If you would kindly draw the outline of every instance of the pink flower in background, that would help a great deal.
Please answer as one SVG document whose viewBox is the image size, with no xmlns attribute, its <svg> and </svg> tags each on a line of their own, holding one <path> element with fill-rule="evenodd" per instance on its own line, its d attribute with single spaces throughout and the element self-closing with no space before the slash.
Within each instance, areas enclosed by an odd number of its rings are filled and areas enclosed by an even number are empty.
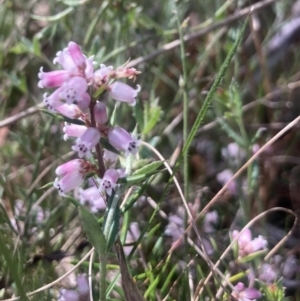
<svg viewBox="0 0 300 301">
<path fill-rule="evenodd" d="M 109 86 L 109 95 L 114 99 L 118 101 L 125 102 L 126 102 L 133 107 L 136 103 L 136 98 L 141 89 L 142 88 L 138 85 L 137 84 L 137 89 L 134 89 L 128 85 L 118 81 L 113 83 L 113 84 Z"/>
<path fill-rule="evenodd" d="M 79 191 L 79 195 L 80 203 L 84 205 L 88 205 L 90 208 L 91 212 L 95 213 L 106 208 L 106 206 L 105 202 L 101 193 L 96 186 L 92 186 L 92 187 L 85 189 L 80 188 Z"/>
<path fill-rule="evenodd" d="M 214 225 L 217 224 L 217 223 L 219 219 L 217 211 L 211 211 L 206 214 L 203 221 L 203 231 L 206 233 L 211 233 L 216 231 Z"/>
<path fill-rule="evenodd" d="M 103 179 L 101 179 L 97 182 L 99 182 L 99 190 L 102 191 L 106 191 L 106 192 L 109 196 L 112 194 L 112 190 L 117 186 L 117 182 L 120 176 L 118 171 L 114 169 L 107 169 L 103 177 Z"/>
<path fill-rule="evenodd" d="M 246 286 L 241 282 L 239 282 L 235 287 L 236 290 L 232 292 L 232 296 L 236 298 L 237 300 L 242 301 L 255 301 L 256 299 L 261 297 L 262 295 L 259 291 L 253 288 L 244 287 Z"/>
<path fill-rule="evenodd" d="M 89 286 L 86 275 L 84 274 L 79 274 L 77 277 L 76 282 L 77 280 L 77 290 L 70 290 L 62 289 L 61 291 L 61 295 L 58 300 L 59 301 L 85 301 L 89 300 Z"/>
<path fill-rule="evenodd" d="M 225 185 L 233 176 L 234 175 L 233 171 L 229 169 L 226 169 L 216 175 L 216 177 L 218 181 L 221 185 Z M 236 181 L 234 180 L 229 184 L 228 188 L 229 192 L 233 194 L 234 196 L 237 192 Z"/>
<path fill-rule="evenodd" d="M 110 144 L 116 148 L 116 149 L 121 151 L 125 151 L 125 156 L 129 155 L 130 153 L 134 155 L 137 153 L 139 144 L 140 144 L 140 141 L 136 139 L 133 135 L 129 134 L 126 130 L 120 127 L 116 127 L 116 128 L 111 129 L 108 134 L 108 139 Z"/>
<path fill-rule="evenodd" d="M 240 257 L 244 257 L 250 254 L 267 248 L 267 242 L 260 234 L 257 238 L 253 239 L 252 240 L 252 235 L 250 230 L 247 228 L 248 229 L 244 229 L 237 241 L 238 243 L 239 251 L 239 255 Z M 238 236 L 240 232 L 236 230 L 234 230 L 232 234 L 234 240 L 237 236 Z"/>
<path fill-rule="evenodd" d="M 73 147 L 72 145 L 72 150 L 77 151 L 80 158 L 87 157 L 87 158 L 91 156 L 91 152 L 96 145 L 100 140 L 100 134 L 98 129 L 90 127 L 83 134 L 83 135 L 78 138 L 77 137 L 76 143 Z"/>
</svg>

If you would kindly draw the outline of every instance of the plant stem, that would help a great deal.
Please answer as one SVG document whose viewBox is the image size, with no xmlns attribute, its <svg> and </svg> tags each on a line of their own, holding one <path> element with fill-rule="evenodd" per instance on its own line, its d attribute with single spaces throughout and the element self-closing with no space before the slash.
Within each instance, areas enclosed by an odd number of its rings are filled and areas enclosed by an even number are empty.
<svg viewBox="0 0 300 301">
<path fill-rule="evenodd" d="M 99 255 L 99 260 L 99 301 L 106 301 L 106 271 L 107 257 L 107 253 Z M 103 159 L 103 152 L 100 143 L 98 143 L 95 147 L 96 151 L 96 155 L 98 163 L 98 177 L 103 178 L 105 171 L 105 167 Z M 94 108 L 96 103 L 97 102 L 92 100 L 90 106 L 91 125 L 92 127 L 96 127 L 96 123 L 94 113 Z"/>
<path fill-rule="evenodd" d="M 105 167 L 103 159 L 103 152 L 100 143 L 99 143 L 95 146 L 98 165 L 98 176 L 101 178 L 103 178 L 105 171 Z M 94 113 L 94 108 L 96 103 L 95 101 L 91 101 L 90 107 L 91 125 L 92 127 L 96 127 L 96 125 Z"/>
</svg>

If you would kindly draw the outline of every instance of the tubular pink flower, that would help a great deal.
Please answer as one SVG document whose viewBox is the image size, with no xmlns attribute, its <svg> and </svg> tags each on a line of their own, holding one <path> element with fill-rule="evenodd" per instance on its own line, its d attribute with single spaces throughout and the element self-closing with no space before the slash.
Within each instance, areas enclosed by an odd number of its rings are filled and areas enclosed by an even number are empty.
<svg viewBox="0 0 300 301">
<path fill-rule="evenodd" d="M 244 287 L 246 286 L 241 282 L 239 282 L 235 287 L 236 290 L 232 292 L 232 296 L 233 296 L 240 301 L 247 301 L 256 300 L 256 298 L 260 298 L 262 295 L 259 291 L 253 288 Z"/>
<path fill-rule="evenodd" d="M 137 89 L 134 89 L 128 85 L 118 81 L 117 81 L 110 85 L 109 88 L 109 95 L 114 99 L 118 101 L 125 102 L 126 102 L 133 107 L 136 103 L 136 98 L 138 93 L 141 89 L 142 88 L 138 85 L 137 84 Z"/>
<path fill-rule="evenodd" d="M 53 61 L 54 64 L 59 63 L 65 71 L 69 72 L 70 76 L 80 76 L 84 77 L 88 80 L 92 79 L 93 71 L 93 56 L 89 58 L 82 54 L 77 44 L 73 42 L 69 42 L 68 48 L 66 48 L 61 51 L 57 52 L 56 56 Z"/>
<path fill-rule="evenodd" d="M 106 208 L 106 205 L 102 196 L 101 193 L 96 186 L 92 186 L 92 187 L 85 189 L 85 190 L 81 188 L 79 190 L 79 195 L 80 203 L 89 205 L 90 208 L 93 213 L 95 213 Z"/>
<path fill-rule="evenodd" d="M 101 85 L 106 83 L 109 79 L 110 74 L 112 73 L 113 67 L 111 66 L 106 67 L 104 64 L 101 64 L 99 69 L 95 71 L 93 77 L 93 81 L 96 85 L 101 86 Z"/>
<path fill-rule="evenodd" d="M 71 77 L 69 72 L 65 70 L 58 70 L 54 71 L 46 72 L 43 71 L 43 67 L 41 67 L 40 70 L 39 74 L 38 72 L 38 77 L 40 80 L 38 83 L 38 87 L 41 88 L 49 88 L 60 87 L 64 83 L 70 79 L 70 77 Z"/>
<path fill-rule="evenodd" d="M 99 180 L 99 188 L 100 192 L 102 191 L 106 191 L 106 192 L 109 196 L 112 194 L 112 190 L 117 186 L 117 180 L 118 180 L 120 176 L 117 170 L 113 169 L 107 169 L 102 179 Z"/>
<path fill-rule="evenodd" d="M 74 173 L 69 173 L 62 177 L 61 179 L 57 178 L 55 179 L 54 183 L 54 187 L 58 189 L 60 195 L 62 196 L 66 196 L 66 193 L 78 187 L 83 183 L 84 179 L 84 174 L 80 172 L 72 172 Z"/>
<path fill-rule="evenodd" d="M 61 51 L 57 52 L 56 56 L 53 61 L 54 64 L 59 63 L 66 72 L 67 70 L 70 74 L 79 75 L 78 73 L 78 69 L 75 64 L 68 50 L 68 48 L 65 48 Z"/>
<path fill-rule="evenodd" d="M 60 100 L 59 95 L 59 91 L 57 90 L 54 92 L 49 96 L 48 97 L 48 93 L 44 93 L 43 96 L 43 101 L 45 104 L 48 110 L 53 113 L 56 113 L 55 109 L 63 104 L 65 104 Z"/>
<path fill-rule="evenodd" d="M 63 104 L 55 108 L 55 112 L 56 111 L 61 114 L 72 119 L 76 119 L 80 117 L 82 115 L 82 111 L 79 109 L 77 105 L 73 104 L 69 104 L 63 103 Z"/>
<path fill-rule="evenodd" d="M 82 53 L 79 46 L 74 42 L 70 41 L 68 44 L 68 50 L 74 63 L 78 69 L 84 71 L 86 67 L 86 59 L 84 55 Z"/>
<path fill-rule="evenodd" d="M 69 81 L 65 82 L 63 86 L 58 90 L 60 90 L 59 97 L 63 100 L 67 102 L 69 104 L 77 104 L 82 101 L 86 99 L 87 97 L 89 98 L 88 94 L 86 92 L 88 87 L 86 81 L 83 77 L 75 76 L 76 77 L 72 77 Z"/>
<path fill-rule="evenodd" d="M 90 81 L 92 79 L 94 72 L 94 60 L 93 62 L 94 56 L 90 56 L 92 57 L 86 58 L 86 63 L 85 76 L 88 81 Z"/>
<path fill-rule="evenodd" d="M 107 112 L 106 107 L 102 102 L 97 101 L 94 108 L 94 112 L 95 120 L 98 125 L 102 125 L 106 123 L 108 120 Z"/>
<path fill-rule="evenodd" d="M 87 127 L 82 125 L 73 124 L 69 124 L 65 122 L 65 125 L 63 129 L 64 135 L 64 139 L 65 141 L 68 140 L 69 137 L 77 137 L 77 138 L 83 135 L 84 132 L 86 131 Z"/>
<path fill-rule="evenodd" d="M 55 172 L 57 176 L 64 176 L 71 173 L 78 172 L 84 173 L 85 171 L 86 161 L 82 159 L 73 159 L 61 165 L 56 168 Z"/>
<path fill-rule="evenodd" d="M 134 155 L 137 153 L 138 147 L 140 143 L 134 136 L 130 134 L 124 129 L 120 127 L 116 127 L 116 128 L 111 129 L 108 134 L 108 139 L 110 144 L 113 146 L 118 150 L 125 151 L 125 156 L 126 156 L 130 153 Z"/>
<path fill-rule="evenodd" d="M 72 148 L 73 150 L 78 152 L 78 155 L 80 158 L 87 157 L 87 158 L 91 156 L 91 152 L 92 150 L 96 145 L 99 141 L 101 136 L 100 135 L 99 131 L 95 128 L 90 127 L 85 131 L 81 137 L 77 138 L 76 143 Z"/>
</svg>

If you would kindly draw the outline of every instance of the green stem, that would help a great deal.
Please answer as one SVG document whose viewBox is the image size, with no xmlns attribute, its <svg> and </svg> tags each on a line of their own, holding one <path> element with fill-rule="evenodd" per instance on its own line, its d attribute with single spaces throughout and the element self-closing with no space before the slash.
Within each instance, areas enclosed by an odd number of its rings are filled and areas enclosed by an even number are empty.
<svg viewBox="0 0 300 301">
<path fill-rule="evenodd" d="M 187 77 L 186 58 L 184 40 L 183 29 L 182 31 L 183 24 L 181 24 L 179 14 L 178 16 L 178 11 L 175 0 L 174 2 L 175 12 L 176 16 L 180 42 L 180 51 L 182 68 L 183 74 L 179 81 L 179 86 L 182 91 L 183 95 L 183 140 L 185 144 L 188 136 L 188 104 L 187 81 Z M 189 182 L 189 170 L 188 149 L 183 155 L 183 166 L 184 188 L 184 197 L 188 202 Z M 184 222 L 186 229 L 188 222 L 188 215 L 186 211 Z M 187 297 L 188 292 L 183 289 L 183 296 Z M 186 240 L 185 246 L 187 246 L 187 237 L 185 234 L 185 242 Z M 185 254 L 187 254 L 187 250 L 185 250 Z M 185 277 L 188 277 L 187 273 Z"/>
</svg>

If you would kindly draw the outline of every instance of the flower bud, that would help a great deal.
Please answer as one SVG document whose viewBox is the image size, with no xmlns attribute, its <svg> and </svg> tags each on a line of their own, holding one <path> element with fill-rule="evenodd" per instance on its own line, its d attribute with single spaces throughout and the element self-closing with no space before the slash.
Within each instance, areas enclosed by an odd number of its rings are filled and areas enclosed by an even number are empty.
<svg viewBox="0 0 300 301">
<path fill-rule="evenodd" d="M 94 112 L 95 120 L 98 125 L 104 125 L 108 120 L 107 112 L 106 107 L 104 104 L 98 101 L 97 101 L 94 108 Z"/>
</svg>

